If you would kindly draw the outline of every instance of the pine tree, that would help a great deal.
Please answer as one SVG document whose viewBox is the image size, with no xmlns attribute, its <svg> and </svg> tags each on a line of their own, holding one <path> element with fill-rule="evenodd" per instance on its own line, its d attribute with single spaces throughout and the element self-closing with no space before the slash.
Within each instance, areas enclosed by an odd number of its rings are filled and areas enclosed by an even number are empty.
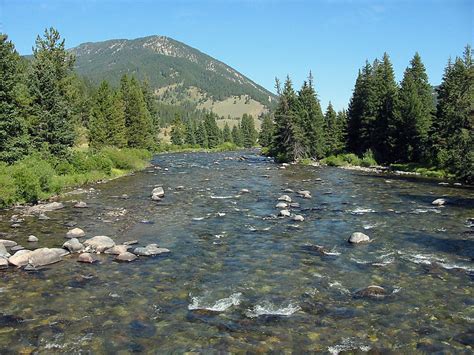
<svg viewBox="0 0 474 355">
<path fill-rule="evenodd" d="M 396 150 L 395 160 L 406 162 L 414 162 L 427 161 L 429 154 L 429 131 L 435 110 L 431 86 L 428 81 L 428 77 L 424 66 L 418 53 L 416 53 L 410 63 L 412 65 L 405 70 L 399 93 L 399 97 L 396 114 L 397 125 Z"/>
<path fill-rule="evenodd" d="M 339 137 L 338 128 L 339 130 L 337 119 L 337 115 L 330 101 L 325 114 L 325 141 L 326 145 L 325 149 L 326 155 L 336 154 L 338 146 L 339 141 Z"/>
<path fill-rule="evenodd" d="M 223 141 L 226 142 L 232 143 L 233 142 L 232 137 L 231 131 L 229 126 L 227 122 L 226 122 L 223 129 Z"/>
<path fill-rule="evenodd" d="M 270 147 L 271 143 L 272 143 L 272 139 L 274 132 L 274 125 L 271 114 L 265 114 L 263 117 L 261 128 L 259 136 L 259 144 L 263 147 Z"/>
<path fill-rule="evenodd" d="M 257 132 L 255 128 L 254 120 L 252 116 L 245 113 L 242 117 L 241 122 L 241 126 L 242 142 L 244 147 L 246 148 L 250 148 L 254 146 L 255 146 L 257 137 Z"/>
<path fill-rule="evenodd" d="M 185 125 L 185 144 L 190 145 L 196 145 L 195 129 L 191 121 L 189 120 L 188 120 Z"/>
<path fill-rule="evenodd" d="M 208 138 L 204 121 L 203 121 L 199 124 L 198 125 L 196 131 L 196 142 L 200 147 L 204 148 L 208 148 L 209 146 L 208 142 Z"/>
<path fill-rule="evenodd" d="M 180 146 L 184 144 L 185 142 L 186 135 L 185 128 L 179 115 L 176 114 L 175 119 L 173 122 L 173 126 L 171 130 L 170 136 L 172 144 Z"/>
<path fill-rule="evenodd" d="M 453 64 L 449 63 L 445 70 L 442 83 L 438 89 L 437 117 L 432 128 L 434 158 L 437 163 L 461 179 L 470 183 L 474 183 L 474 76 L 474 69 L 471 46 L 466 46 L 463 58 L 456 58 Z"/>
<path fill-rule="evenodd" d="M 43 38 L 37 37 L 34 51 L 29 80 L 29 87 L 32 100 L 31 111 L 33 118 L 31 126 L 31 134 L 36 148 L 47 148 L 53 155 L 64 156 L 69 148 L 73 145 L 75 136 L 71 118 L 71 112 L 67 99 L 67 90 L 68 78 L 72 73 L 74 57 L 65 50 L 65 42 L 61 39 L 59 33 L 54 28 L 46 29 Z"/>
<path fill-rule="evenodd" d="M 303 145 L 304 143 L 306 153 L 315 158 L 323 158 L 325 155 L 325 134 L 324 127 L 325 121 L 317 95 L 313 85 L 313 79 L 311 71 L 308 78 L 308 82 L 304 82 L 302 87 L 298 94 L 299 107 L 298 118 L 299 116 L 298 125 L 303 135 Z"/>
<path fill-rule="evenodd" d="M 232 131 L 232 139 L 235 145 L 239 146 L 237 147 L 242 147 L 243 145 L 243 140 L 241 131 L 240 126 L 241 125 L 237 124 L 233 126 Z"/>
<path fill-rule="evenodd" d="M 27 126 L 24 117 L 21 116 L 20 110 L 15 91 L 20 81 L 20 58 L 13 45 L 6 35 L 0 33 L 0 161 L 11 163 L 21 158 L 27 153 L 28 149 L 29 138 L 27 132 Z"/>
<path fill-rule="evenodd" d="M 346 150 L 347 146 L 347 112 L 344 110 L 337 112 L 335 135 L 337 137 L 335 146 L 333 154 L 338 154 L 342 153 Z"/>
<path fill-rule="evenodd" d="M 144 99 L 142 89 L 140 85 L 133 76 L 130 80 L 125 74 L 121 80 L 121 87 L 120 89 L 125 109 L 125 121 L 128 146 L 134 148 L 140 148 L 149 149 L 153 147 L 156 142 L 153 138 L 153 127 L 152 120 Z"/>
<path fill-rule="evenodd" d="M 275 112 L 275 133 L 272 145 L 271 154 L 278 161 L 293 161 L 301 158 L 307 156 L 307 148 L 305 145 L 305 139 L 302 128 L 299 124 L 298 113 L 299 105 L 297 96 L 293 89 L 291 80 L 288 76 L 284 85 L 283 91 L 281 91 L 278 80 L 276 82 L 277 91 L 279 94 L 279 100 L 277 108 Z"/>
<path fill-rule="evenodd" d="M 217 125 L 215 115 L 211 113 L 207 114 L 204 120 L 205 131 L 207 135 L 207 147 L 212 149 L 213 148 L 217 147 L 220 143 L 220 131 Z"/>
<path fill-rule="evenodd" d="M 159 125 L 159 120 L 158 109 L 156 100 L 153 96 L 153 95 L 148 79 L 146 79 L 142 82 L 141 87 L 144 99 L 152 121 L 152 125 L 155 130 Z"/>
</svg>

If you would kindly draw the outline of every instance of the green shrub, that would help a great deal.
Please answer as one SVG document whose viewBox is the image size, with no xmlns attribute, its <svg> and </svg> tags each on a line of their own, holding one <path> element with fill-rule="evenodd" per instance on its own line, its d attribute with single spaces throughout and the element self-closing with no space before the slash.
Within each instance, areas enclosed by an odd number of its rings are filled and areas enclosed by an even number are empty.
<svg viewBox="0 0 474 355">
<path fill-rule="evenodd" d="M 370 149 L 365 152 L 361 161 L 360 164 L 365 167 L 376 166 L 377 164 L 377 163 L 374 157 L 373 153 L 371 149 Z"/>
<path fill-rule="evenodd" d="M 360 165 L 360 160 L 358 156 L 352 153 L 348 154 L 341 155 L 343 160 L 351 165 L 357 166 Z"/>
<path fill-rule="evenodd" d="M 11 176 L 11 172 L 8 166 L 4 163 L 0 163 L 0 207 L 6 207 L 12 204 L 16 201 L 17 190 L 15 181 L 13 177 Z"/>
<path fill-rule="evenodd" d="M 338 167 L 341 166 L 345 166 L 349 164 L 343 159 L 344 158 L 340 155 L 336 156 L 332 155 L 333 156 L 330 156 L 321 160 L 322 163 L 327 165 L 330 166 Z"/>
</svg>

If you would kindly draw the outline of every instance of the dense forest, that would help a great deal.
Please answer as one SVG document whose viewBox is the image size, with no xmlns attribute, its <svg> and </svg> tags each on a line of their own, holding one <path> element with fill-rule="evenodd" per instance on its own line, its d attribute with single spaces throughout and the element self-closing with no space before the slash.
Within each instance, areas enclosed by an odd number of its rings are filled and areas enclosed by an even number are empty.
<svg viewBox="0 0 474 355">
<path fill-rule="evenodd" d="M 260 143 L 266 147 L 268 152 L 279 161 L 296 161 L 306 158 L 321 159 L 330 162 L 336 159 L 362 160 L 368 165 L 379 163 L 386 165 L 399 163 L 433 167 L 471 184 L 474 180 L 474 154 L 473 149 L 474 127 L 474 69 L 471 46 L 466 46 L 463 56 L 447 63 L 441 85 L 434 92 L 429 82 L 428 77 L 420 56 L 416 53 L 404 73 L 402 81 L 398 85 L 388 54 L 384 54 L 382 60 L 376 59 L 372 64 L 367 61 L 358 74 L 348 110 L 336 113 L 330 103 L 324 115 L 315 91 L 311 74 L 300 90 L 296 93 L 289 76 L 282 87 L 277 79 L 276 86 L 279 97 L 279 103 L 274 115 L 274 123 L 266 122 L 262 127 Z M 343 153 L 352 153 L 344 158 Z"/>
</svg>

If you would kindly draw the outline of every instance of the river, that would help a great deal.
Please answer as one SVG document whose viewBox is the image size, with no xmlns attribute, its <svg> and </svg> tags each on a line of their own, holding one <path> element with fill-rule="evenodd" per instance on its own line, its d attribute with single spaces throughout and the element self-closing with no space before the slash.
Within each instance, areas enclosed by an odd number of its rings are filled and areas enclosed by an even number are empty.
<svg viewBox="0 0 474 355">
<path fill-rule="evenodd" d="M 153 159 L 153 167 L 134 175 L 91 186 L 80 194 L 71 194 L 61 200 L 67 208 L 48 213 L 49 221 L 27 216 L 18 228 L 11 228 L 12 210 L 0 212 L 0 232 L 28 248 L 27 235 L 33 234 L 39 238 L 38 246 L 61 247 L 71 226 L 83 228 L 87 236 L 108 235 L 118 243 L 136 239 L 143 245 L 154 243 L 171 250 L 170 254 L 154 257 L 141 257 L 132 263 L 116 263 L 110 255 L 98 254 L 99 263 L 89 265 L 76 262 L 77 255 L 66 256 L 63 261 L 33 272 L 9 268 L 0 272 L 0 353 L 90 352 L 95 353 L 162 352 L 262 352 L 277 351 L 338 353 L 343 351 L 444 352 L 472 353 L 474 334 L 474 221 L 474 190 L 463 186 L 443 186 L 433 181 L 377 175 L 328 167 L 290 166 L 284 169 L 251 151 L 212 154 L 200 153 L 158 155 Z M 285 193 L 301 206 L 290 211 L 304 216 L 304 221 L 296 222 L 289 218 L 277 218 L 277 198 Z M 357 297 L 357 289 L 377 284 L 386 290 L 383 297 Z M 371 243 L 351 246 L 347 240 L 354 231 L 370 235 Z M 152 201 L 149 194 L 155 185 L 164 186 L 166 196 L 161 202 Z M 312 198 L 304 199 L 286 189 L 311 191 Z M 441 196 L 449 202 L 444 207 L 435 207 L 430 203 Z M 88 208 L 74 209 L 72 200 L 86 201 Z"/>
</svg>

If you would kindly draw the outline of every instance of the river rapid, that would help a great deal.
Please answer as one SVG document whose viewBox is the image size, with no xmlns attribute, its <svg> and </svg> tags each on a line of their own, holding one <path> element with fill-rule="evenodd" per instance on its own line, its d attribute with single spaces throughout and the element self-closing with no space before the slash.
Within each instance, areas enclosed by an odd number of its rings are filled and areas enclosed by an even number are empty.
<svg viewBox="0 0 474 355">
<path fill-rule="evenodd" d="M 218 352 L 263 352 L 276 351 L 340 353 L 345 351 L 409 353 L 426 352 L 472 353 L 474 337 L 474 192 L 472 188 L 452 185 L 444 186 L 432 181 L 378 175 L 327 167 L 290 166 L 285 169 L 251 151 L 225 153 L 197 153 L 157 155 L 149 169 L 123 178 L 91 186 L 61 199 L 66 208 L 47 213 L 49 220 L 27 217 L 12 229 L 11 216 L 22 211 L 10 210 L 0 212 L 0 233 L 26 247 L 60 247 L 65 241 L 66 232 L 73 226 L 84 229 L 87 237 L 106 234 L 119 243 L 135 239 L 142 245 L 154 243 L 171 250 L 169 254 L 152 257 L 140 257 L 131 263 L 117 263 L 110 255 L 98 254 L 99 262 L 91 265 L 76 262 L 77 254 L 64 257 L 61 262 L 30 272 L 12 267 L 0 271 L 0 354 L 37 352 L 41 353 Z M 284 193 L 301 206 L 290 209 L 291 213 L 302 215 L 305 221 L 296 222 L 290 217 L 278 218 L 277 200 Z M 357 291 L 370 285 L 382 286 L 386 292 L 381 297 L 359 297 Z M 347 240 L 354 231 L 370 235 L 371 243 L 353 246 Z M 166 196 L 159 202 L 151 201 L 151 191 L 156 185 L 163 186 Z M 302 198 L 286 189 L 311 191 L 312 198 Z M 447 200 L 446 206 L 436 207 L 430 203 L 441 196 Z M 86 201 L 88 208 L 73 208 L 74 200 Z M 31 233 L 40 239 L 32 245 L 25 240 Z"/>
</svg>

